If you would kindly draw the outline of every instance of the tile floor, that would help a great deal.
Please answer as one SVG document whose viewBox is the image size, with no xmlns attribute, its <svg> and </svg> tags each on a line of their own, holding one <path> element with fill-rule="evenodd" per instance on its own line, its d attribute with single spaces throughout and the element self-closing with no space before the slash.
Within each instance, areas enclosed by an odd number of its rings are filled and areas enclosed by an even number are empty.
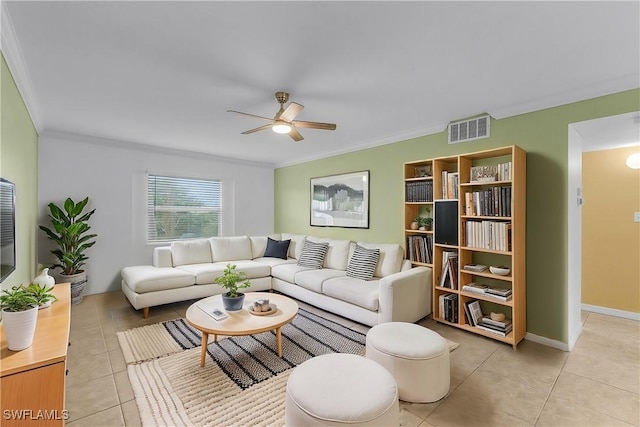
<svg viewBox="0 0 640 427">
<path fill-rule="evenodd" d="M 461 344 L 459 348 L 451 353 L 451 387 L 449 395 L 441 401 L 429 404 L 401 403 L 401 424 L 405 426 L 640 426 L 640 322 L 584 312 L 583 317 L 584 330 L 573 351 L 569 353 L 524 340 L 515 351 L 510 346 L 425 319 L 420 323 Z M 66 401 L 70 416 L 69 427 L 92 426 L 139 426 L 140 420 L 116 332 L 183 316 L 191 301 L 151 308 L 149 319 L 143 319 L 140 312 L 134 311 L 120 291 L 84 297 L 82 304 L 72 306 Z M 331 314 L 325 314 L 329 318 L 365 332 L 368 328 Z M 301 303 L 301 307 L 317 313 L 322 311 Z"/>
</svg>

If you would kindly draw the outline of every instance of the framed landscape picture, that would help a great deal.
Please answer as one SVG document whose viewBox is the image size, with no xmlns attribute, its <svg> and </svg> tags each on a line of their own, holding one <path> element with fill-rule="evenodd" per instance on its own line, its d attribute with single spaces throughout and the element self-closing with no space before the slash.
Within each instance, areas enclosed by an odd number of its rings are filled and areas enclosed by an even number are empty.
<svg viewBox="0 0 640 427">
<path fill-rule="evenodd" d="M 310 226 L 361 228 L 369 228 L 369 170 L 314 178 L 310 179 Z"/>
</svg>

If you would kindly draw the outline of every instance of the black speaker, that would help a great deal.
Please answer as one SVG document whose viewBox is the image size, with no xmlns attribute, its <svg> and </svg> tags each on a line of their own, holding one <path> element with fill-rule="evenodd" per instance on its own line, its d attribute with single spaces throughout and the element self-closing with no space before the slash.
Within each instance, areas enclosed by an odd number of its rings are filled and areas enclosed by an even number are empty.
<svg viewBox="0 0 640 427">
<path fill-rule="evenodd" d="M 435 206 L 435 213 L 434 220 L 435 226 L 434 231 L 435 235 L 434 237 L 435 243 L 458 246 L 458 200 L 438 200 L 434 202 Z"/>
</svg>

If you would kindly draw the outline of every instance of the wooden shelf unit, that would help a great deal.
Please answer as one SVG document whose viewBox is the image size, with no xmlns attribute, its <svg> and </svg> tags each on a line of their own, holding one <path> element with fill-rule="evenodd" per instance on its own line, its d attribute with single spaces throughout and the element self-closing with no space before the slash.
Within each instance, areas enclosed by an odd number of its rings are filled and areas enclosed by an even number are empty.
<svg viewBox="0 0 640 427">
<path fill-rule="evenodd" d="M 33 344 L 26 349 L 17 352 L 8 350 L 3 325 L 0 327 L 1 363 L 0 369 L 1 405 L 3 410 L 21 414 L 9 419 L 2 418 L 2 426 L 63 426 L 67 414 L 65 410 L 65 384 L 67 348 L 69 344 L 70 318 L 70 284 L 56 284 L 52 292 L 58 299 L 48 308 L 39 310 Z"/>
<path fill-rule="evenodd" d="M 404 207 L 404 233 L 406 246 L 409 236 L 425 234 L 409 227 L 413 219 L 428 206 L 433 216 L 435 202 L 451 198 L 453 192 L 443 193 L 443 172 L 457 173 L 458 182 L 457 187 L 458 213 L 456 221 L 458 228 L 458 244 L 436 244 L 434 233 L 432 264 L 427 264 L 411 261 L 415 265 L 427 265 L 433 268 L 432 316 L 436 321 L 500 341 L 516 347 L 526 334 L 526 264 L 525 260 L 526 216 L 526 151 L 515 145 L 499 148 L 438 158 L 420 160 L 404 163 L 405 202 Z M 467 246 L 466 223 L 482 221 L 510 224 L 510 248 L 493 249 Z M 466 194 L 496 188 L 506 187 L 510 193 L 510 215 L 469 215 L 466 209 Z M 485 315 L 495 312 L 504 313 L 512 322 L 513 330 L 504 337 L 469 324 L 465 315 L 465 304 L 474 300 L 478 300 Z M 415 168 L 429 166 L 432 171 L 433 202 L 407 202 L 407 184 L 424 178 L 415 178 Z M 471 168 L 475 166 L 488 166 L 511 162 L 510 178 L 492 181 L 471 182 Z M 443 268 L 443 254 L 446 250 L 457 252 L 459 269 L 457 277 L 457 289 L 439 286 Z M 472 282 L 497 287 L 510 288 L 512 292 L 511 300 L 505 301 L 486 295 L 463 291 L 461 287 Z M 440 310 L 439 296 L 452 293 L 457 296 L 457 307 L 458 317 L 456 322 L 446 321 Z M 482 272 L 465 271 L 462 267 L 467 264 L 506 265 L 512 269 L 508 276 L 501 276 L 490 273 L 488 269 Z M 439 219 L 434 217 L 434 230 Z M 406 247 L 405 258 L 410 258 Z"/>
</svg>

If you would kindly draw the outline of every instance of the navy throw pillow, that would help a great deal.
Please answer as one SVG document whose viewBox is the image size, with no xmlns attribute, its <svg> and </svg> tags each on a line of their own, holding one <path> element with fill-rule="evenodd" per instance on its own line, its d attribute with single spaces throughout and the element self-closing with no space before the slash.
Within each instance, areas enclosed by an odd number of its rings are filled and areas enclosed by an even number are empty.
<svg viewBox="0 0 640 427">
<path fill-rule="evenodd" d="M 286 260 L 291 239 L 285 240 L 275 240 L 268 238 L 267 246 L 265 252 L 264 257 L 271 257 L 284 259 Z"/>
</svg>

